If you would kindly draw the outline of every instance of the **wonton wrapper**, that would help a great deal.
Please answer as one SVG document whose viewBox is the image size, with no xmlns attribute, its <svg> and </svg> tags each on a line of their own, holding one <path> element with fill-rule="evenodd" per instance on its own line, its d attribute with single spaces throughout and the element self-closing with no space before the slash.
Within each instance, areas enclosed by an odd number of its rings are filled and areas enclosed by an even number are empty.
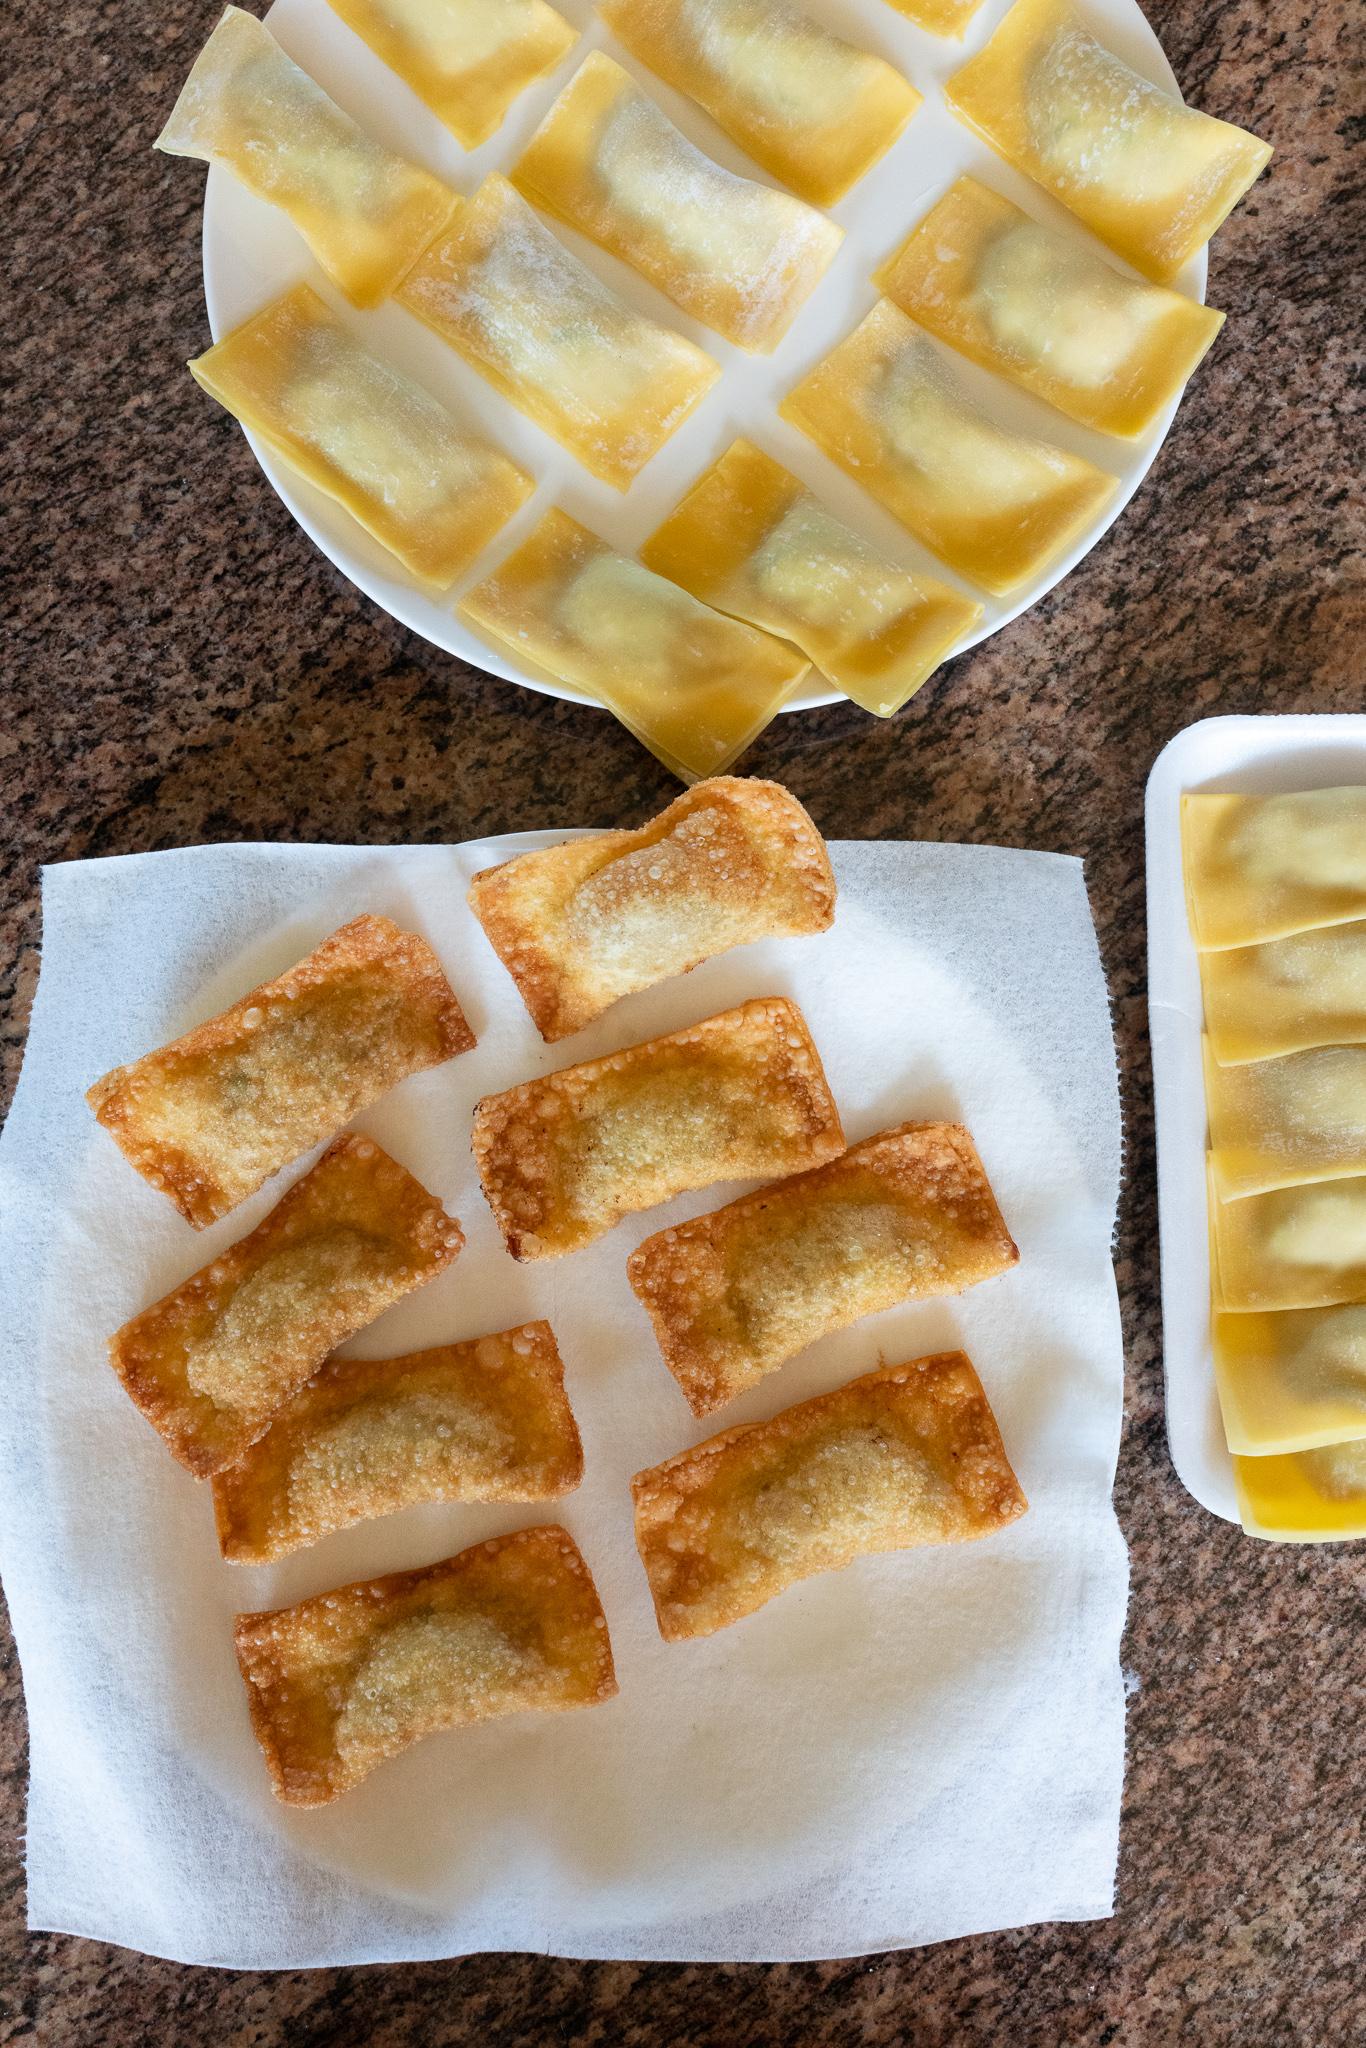
<svg viewBox="0 0 1366 2048">
<path fill-rule="evenodd" d="M 578 1486 L 584 1468 L 580 1439 L 564 1389 L 563 1365 L 549 1323 L 541 1322 L 393 1359 L 332 1359 L 277 1412 L 265 1434 L 234 1464 L 215 1474 L 212 1483 L 219 1544 L 225 1558 L 238 1563 L 266 1563 L 352 1524 L 430 1501 L 526 1502 L 558 1497 Z"/>
<path fill-rule="evenodd" d="M 599 0 L 598 10 L 630 52 L 674 88 L 699 104 L 756 163 L 815 205 L 831 206 L 888 150 L 921 102 L 921 95 L 883 59 L 849 44 L 786 0 Z"/>
<path fill-rule="evenodd" d="M 1186 794 L 1180 803 L 1186 896 L 1192 934 L 1199 950 L 1236 947 L 1366 918 L 1366 787 L 1342 787 L 1266 796 Z"/>
<path fill-rule="evenodd" d="M 619 999 L 682 973 L 739 944 L 824 931 L 833 922 L 836 888 L 822 836 L 796 798 L 772 781 L 719 777 L 697 784 L 641 828 L 603 832 L 523 855 L 475 875 L 467 900 L 512 977 L 542 1038 L 552 1043 L 581 1030 Z"/>
<path fill-rule="evenodd" d="M 1000 195 L 965 175 L 943 197 L 873 279 L 886 296 L 929 331 L 981 366 L 1007 377 L 1082 424 L 1130 439 L 1144 432 L 1178 393 L 1219 332 L 1224 316 L 1179 293 L 1123 275 L 1091 251 L 1077 236 L 1045 226 Z"/>
<path fill-rule="evenodd" d="M 1281 1058 L 1221 1068 L 1205 1048 L 1205 1074 L 1213 1176 L 1219 1197 L 1225 1201 L 1276 1189 L 1366 1172 L 1366 1046 L 1324 1047 Z"/>
<path fill-rule="evenodd" d="M 746 440 L 739 440 L 702 476 L 640 550 L 644 562 L 714 607 L 792 641 L 852 700 L 877 716 L 890 716 L 913 694 L 982 615 L 982 606 L 934 579 L 914 574 L 837 518 L 785 468 Z"/>
<path fill-rule="evenodd" d="M 478 627 L 603 703 L 684 782 L 725 771 L 768 724 L 805 675 L 810 664 L 793 647 L 712 610 L 552 506 L 524 543 L 461 600 L 457 610 Z"/>
<path fill-rule="evenodd" d="M 889 0 L 892 6 L 918 26 L 933 34 L 960 40 L 969 23 L 981 7 L 983 0 Z"/>
<path fill-rule="evenodd" d="M 245 1199 L 273 1175 L 407 1077 L 471 1049 L 476 1040 L 430 946 L 385 918 L 363 915 L 345 925 L 287 973 L 250 991 L 228 1010 L 159 1050 L 109 1072 L 87 1091 L 87 1102 L 139 1173 L 167 1194 L 191 1225 L 203 1227 Z"/>
<path fill-rule="evenodd" d="M 712 1412 L 822 1336 L 904 1301 L 961 1292 L 1019 1262 L 973 1141 L 959 1124 L 908 1123 L 865 1140 L 831 1163 L 752 1193 L 717 1211 L 658 1233 L 643 1242 L 628 1262 L 629 1281 L 651 1318 L 663 1357 L 697 1416 Z"/>
<path fill-rule="evenodd" d="M 1003 157 L 1050 193 L 1136 268 L 1159 282 L 1168 281 L 1205 244 L 1264 168 L 1273 150 L 1248 132 L 1187 107 L 1180 98 L 1142 78 L 1094 38 L 1069 0 L 1017 0 L 988 44 L 950 80 L 944 91 L 949 105 Z"/>
<path fill-rule="evenodd" d="M 1026 438 L 997 424 L 962 392 L 946 353 L 886 299 L 780 403 L 779 410 L 951 567 L 996 595 L 1005 595 L 1037 574 L 1091 523 L 1117 488 L 1117 479 L 1060 447 Z"/>
<path fill-rule="evenodd" d="M 537 79 L 554 67 L 578 39 L 578 32 L 544 0 L 328 0 L 334 11 L 437 115 L 467 151 L 476 148 L 499 128 L 512 102 Z"/>
<path fill-rule="evenodd" d="M 831 262 L 844 232 L 801 200 L 725 169 L 699 150 L 611 58 L 593 51 L 552 107 L 511 174 L 524 195 L 638 270 L 681 309 L 744 349 L 766 353 L 774 347 Z"/>
<path fill-rule="evenodd" d="M 500 392 L 600 478 L 622 491 L 690 413 L 720 374 L 719 366 L 693 343 L 635 311 L 555 238 L 507 180 L 493 173 L 458 210 L 447 232 L 428 248 L 403 284 L 398 300 L 470 361 Z"/>
<path fill-rule="evenodd" d="M 1366 1304 L 1351 1304 L 1302 1311 L 1261 1314 L 1215 1314 L 1213 1325 L 1214 1363 L 1229 1450 L 1246 1455 L 1289 1452 L 1349 1440 L 1366 1434 Z"/>
<path fill-rule="evenodd" d="M 443 591 L 474 559 L 534 490 L 533 480 L 489 443 L 468 433 L 452 413 L 417 383 L 361 346 L 308 285 L 298 285 L 188 365 L 199 384 L 299 474 L 337 502 L 426 586 Z"/>
<path fill-rule="evenodd" d="M 845 1150 L 839 1115 L 800 1010 L 783 997 L 755 1000 L 677 1032 L 537 1079 L 477 1104 L 472 1143 L 483 1189 L 510 1252 L 519 1260 L 554 1257 L 579 1249 L 608 1231 L 620 1218 L 722 1180 L 771 1179 L 800 1171 Z"/>
<path fill-rule="evenodd" d="M 367 1138 L 349 1134 L 338 1138 L 253 1231 L 119 1330 L 110 1341 L 111 1362 L 126 1390 L 180 1462 L 203 1478 L 238 1459 L 267 1429 L 275 1413 L 331 1352 L 397 1301 L 453 1263 L 464 1242 L 460 1226 L 409 1173 Z"/>
<path fill-rule="evenodd" d="M 1286 1456 L 1246 1458 L 1234 1457 L 1234 1473 L 1243 1527 L 1248 1533 L 1272 1540 L 1314 1542 L 1366 1537 L 1366 1442 L 1365 1438 Z"/>
<path fill-rule="evenodd" d="M 261 21 L 232 5 L 224 13 L 196 63 L 155 146 L 165 152 L 225 165 L 252 193 L 285 211 L 326 273 L 358 307 L 376 306 L 389 294 L 450 215 L 457 196 L 439 180 L 374 141 L 280 48 Z"/>
<path fill-rule="evenodd" d="M 436 1565 L 345 1586 L 287 1608 L 237 1617 L 234 1636 L 255 1732 L 279 1799 L 294 1806 L 321 1806 L 356 1785 L 381 1763 L 431 1733 L 514 1712 L 555 1711 L 599 1704 L 618 1692 L 606 1622 L 589 1569 L 566 1530 L 549 1524 L 493 1539 Z"/>
<path fill-rule="evenodd" d="M 1209 1195 L 1215 1306 L 1237 1311 L 1312 1308 L 1366 1299 L 1366 1175 L 1296 1186 L 1228 1202 L 1219 1201 L 1211 1172 Z"/>
<path fill-rule="evenodd" d="M 1200 954 L 1206 1025 L 1212 1050 L 1222 1065 L 1259 1060 L 1323 1045 L 1366 1043 L 1366 921 L 1308 931 L 1263 944 Z"/>
<path fill-rule="evenodd" d="M 1025 1513 L 1027 1504 L 1006 1456 L 994 1415 L 968 1357 L 959 1351 L 880 1369 L 759 1423 L 739 1426 L 634 1477 L 637 1545 L 649 1579 L 660 1633 L 668 1642 L 708 1634 L 743 1618 L 801 1579 L 846 1567 L 861 1557 L 914 1547 L 969 1541 L 992 1533 Z"/>
</svg>

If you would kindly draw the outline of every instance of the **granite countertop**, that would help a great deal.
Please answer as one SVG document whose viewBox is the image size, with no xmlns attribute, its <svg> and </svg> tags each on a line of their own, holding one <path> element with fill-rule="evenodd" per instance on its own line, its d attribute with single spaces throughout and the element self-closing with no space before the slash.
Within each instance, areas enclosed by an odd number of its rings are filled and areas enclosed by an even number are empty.
<svg viewBox="0 0 1366 2048">
<path fill-rule="evenodd" d="M 1112 533 L 1037 610 L 946 670 L 887 725 L 846 707 L 779 720 L 744 763 L 791 786 L 828 834 L 988 841 L 1084 853 L 1114 1002 L 1129 1140 L 1118 1262 L 1128 1344 L 1126 1421 L 1116 1497 L 1134 1568 L 1124 1660 L 1131 1696 L 1117 1914 L 1108 1922 L 1027 1929 L 856 1962 L 781 1967 L 607 1966 L 515 1956 L 277 1976 L 185 1969 L 82 1940 L 25 1934 L 21 1863 L 26 1727 L 14 1648 L 0 1623 L 0 2038 L 68 2045 L 204 2038 L 247 2042 L 610 2043 L 615 2048 L 1040 2044 L 1335 2048 L 1366 2037 L 1364 1551 L 1258 1546 L 1197 1508 L 1173 1477 L 1163 1433 L 1152 1129 L 1144 1002 L 1143 782 L 1168 736 L 1210 712 L 1359 710 L 1364 606 L 1344 420 L 1366 224 L 1347 167 L 1351 82 L 1348 0 L 1147 0 L 1188 97 L 1276 141 L 1274 165 L 1214 243 L 1209 291 L 1231 318 L 1147 483 Z M 399 627 L 347 586 L 287 516 L 230 421 L 196 393 L 181 366 L 207 340 L 199 278 L 200 178 L 148 146 L 217 10 L 217 0 L 125 7 L 102 0 L 17 0 L 5 26 L 13 278 L 22 281 L 6 334 L 13 409 L 3 452 L 9 588 L 0 778 L 8 850 L 0 890 L 6 1095 L 15 1078 L 38 961 L 38 863 L 220 839 L 443 841 L 509 829 L 638 823 L 677 791 L 665 772 L 604 714 L 553 702 L 466 670 Z"/>
</svg>

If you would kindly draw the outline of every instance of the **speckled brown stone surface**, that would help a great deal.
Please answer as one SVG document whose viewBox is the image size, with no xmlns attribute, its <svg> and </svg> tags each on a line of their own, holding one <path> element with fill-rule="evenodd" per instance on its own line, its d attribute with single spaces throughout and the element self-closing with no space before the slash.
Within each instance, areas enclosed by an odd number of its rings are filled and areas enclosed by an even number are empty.
<svg viewBox="0 0 1366 2048">
<path fill-rule="evenodd" d="M 13 1648 L 0 1661 L 0 2038 L 70 2048 L 143 2042 L 577 2044 L 619 2048 L 1004 2048 L 1166 2048 L 1347 2048 L 1365 2038 L 1366 1550 L 1259 1547 L 1199 1511 L 1174 1480 L 1163 1437 L 1151 1118 L 1145 1032 L 1141 796 L 1151 758 L 1174 730 L 1209 712 L 1360 709 L 1365 606 L 1354 576 L 1348 386 L 1366 232 L 1345 156 L 1363 101 L 1348 0 L 1148 0 L 1188 97 L 1275 140 L 1273 168 L 1215 242 L 1209 295 L 1231 319 L 1150 479 L 1115 531 L 1037 611 L 946 671 L 890 726 L 845 708 L 779 721 L 745 765 L 789 783 L 831 835 L 985 840 L 1085 853 L 1115 1003 L 1130 1147 L 1118 1263 L 1128 1335 L 1128 1402 L 1116 1500 L 1134 1560 L 1125 1664 L 1133 1682 L 1118 1910 L 1110 1923 L 1025 1930 L 845 1964 L 726 1968 L 587 1966 L 521 1956 L 274 1977 L 184 1969 L 83 1941 L 24 1934 L 21 1860 L 25 1723 Z M 149 141 L 217 10 L 217 0 L 9 0 L 4 29 L 10 273 L 20 289 L 5 326 L 12 408 L 3 447 L 8 606 L 0 767 L 6 847 L 0 905 L 7 1075 L 12 1083 L 37 966 L 39 861 L 233 838 L 440 841 L 503 829 L 639 822 L 674 792 L 663 771 L 608 719 L 471 674 L 390 622 L 344 584 L 274 499 L 231 423 L 195 392 L 181 365 L 206 339 L 198 275 L 200 176 L 151 153 Z"/>
</svg>

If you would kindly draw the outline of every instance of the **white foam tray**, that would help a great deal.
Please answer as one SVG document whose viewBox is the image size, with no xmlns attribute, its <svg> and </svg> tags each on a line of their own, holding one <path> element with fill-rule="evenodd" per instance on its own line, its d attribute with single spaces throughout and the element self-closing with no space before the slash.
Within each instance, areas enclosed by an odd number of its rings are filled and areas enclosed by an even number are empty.
<svg viewBox="0 0 1366 2048">
<path fill-rule="evenodd" d="M 1180 798 L 1187 791 L 1268 793 L 1366 782 L 1366 715 L 1281 715 L 1212 717 L 1187 727 L 1160 752 L 1148 778 L 1145 813 L 1148 933 L 1148 998 L 1155 1099 L 1167 1435 L 1173 1464 L 1186 1489 L 1211 1513 L 1238 1521 L 1232 1462 L 1224 1437 L 1213 1371 L 1205 1166 L 1207 1127 L 1201 1047 L 1203 1011 L 1197 954 L 1187 924 L 1180 841 Z"/>
</svg>

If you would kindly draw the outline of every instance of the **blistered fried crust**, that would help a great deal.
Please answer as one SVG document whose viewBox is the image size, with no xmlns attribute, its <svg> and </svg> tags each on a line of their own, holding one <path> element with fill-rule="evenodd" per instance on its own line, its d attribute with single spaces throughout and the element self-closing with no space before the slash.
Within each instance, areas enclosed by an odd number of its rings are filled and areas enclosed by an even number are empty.
<svg viewBox="0 0 1366 2048">
<path fill-rule="evenodd" d="M 87 1101 L 140 1175 L 167 1194 L 190 1224 L 202 1228 L 251 1195 L 273 1174 L 335 1131 L 405 1077 L 462 1053 L 476 1040 L 430 946 L 385 918 L 364 914 L 345 925 L 287 973 L 254 989 L 225 1012 L 163 1048 L 107 1074 L 87 1091 Z"/>
<path fill-rule="evenodd" d="M 579 1485 L 584 1463 L 579 1435 L 564 1389 L 563 1366 L 550 1325 L 540 1321 L 499 1333 L 402 1357 L 370 1360 L 332 1359 L 278 1411 L 266 1432 L 238 1462 L 215 1475 L 212 1484 L 219 1540 L 224 1557 L 238 1563 L 266 1563 L 347 1526 L 427 1501 L 527 1502 L 559 1497 Z"/>
<path fill-rule="evenodd" d="M 565 1529 L 550 1524 L 494 1539 L 433 1566 L 348 1585 L 282 1610 L 238 1616 L 234 1634 L 254 1728 L 280 1801 L 300 1807 L 324 1805 L 355 1785 L 378 1765 L 428 1734 L 503 1714 L 593 1706 L 618 1692 L 606 1622 L 590 1572 Z"/>
<path fill-rule="evenodd" d="M 737 944 L 822 931 L 834 921 L 835 883 L 823 840 L 802 806 L 780 784 L 718 776 L 698 783 L 641 829 L 611 831 L 528 854 L 474 876 L 469 904 L 516 984 L 542 1037 L 551 1043 L 580 1030 L 620 998 L 682 973 Z"/>
<path fill-rule="evenodd" d="M 474 1115 L 473 1148 L 484 1191 L 512 1256 L 521 1260 L 558 1256 L 581 1248 L 610 1229 L 622 1217 L 724 1179 L 779 1178 L 842 1153 L 845 1139 L 820 1060 L 798 1007 L 783 998 L 758 999 L 673 1034 L 549 1075 L 480 1102 Z"/>
<path fill-rule="evenodd" d="M 865 1555 L 913 1547 L 975 1540 L 1019 1518 L 1028 1506 L 1007 1458 L 992 1410 L 968 1357 L 958 1351 L 880 1369 L 764 1422 L 731 1429 L 633 1479 L 638 1547 L 648 1576 L 661 1634 L 669 1641 L 707 1634 L 738 1620 L 801 1579 L 844 1567 Z"/>
<path fill-rule="evenodd" d="M 111 1362 L 129 1394 L 180 1461 L 201 1478 L 237 1460 L 265 1431 L 276 1411 L 314 1373 L 331 1351 L 454 1260 L 465 1241 L 459 1225 L 408 1172 L 368 1138 L 348 1133 L 334 1142 L 313 1169 L 299 1179 L 257 1228 L 168 1295 L 123 1326 L 110 1341 Z"/>
<path fill-rule="evenodd" d="M 1019 1259 L 968 1131 L 950 1123 L 909 1123 L 862 1142 L 834 1161 L 646 1239 L 627 1263 L 631 1285 L 650 1315 L 663 1356 L 697 1416 L 710 1413 L 818 1338 L 902 1301 L 960 1292 L 1013 1266 Z"/>
</svg>

